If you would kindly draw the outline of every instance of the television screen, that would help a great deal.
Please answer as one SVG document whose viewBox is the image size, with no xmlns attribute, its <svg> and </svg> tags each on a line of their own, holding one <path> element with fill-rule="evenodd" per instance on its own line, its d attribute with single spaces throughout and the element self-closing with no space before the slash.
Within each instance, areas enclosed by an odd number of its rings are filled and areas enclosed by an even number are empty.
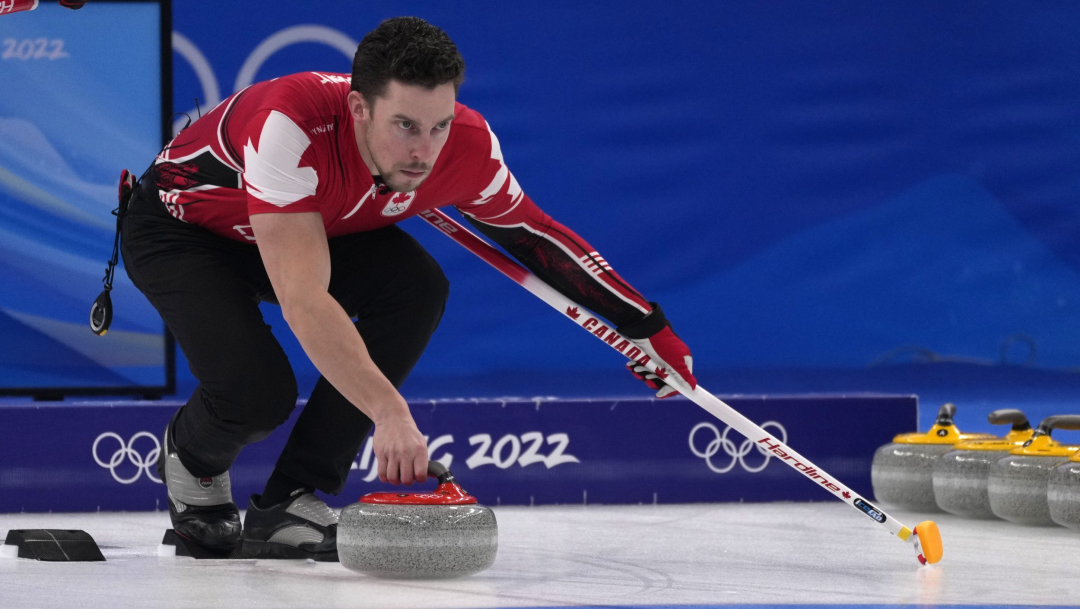
<svg viewBox="0 0 1080 609">
<path fill-rule="evenodd" d="M 99 337 L 89 330 L 90 305 L 99 293 L 113 244 L 119 175 L 125 167 L 140 176 L 163 145 L 170 94 L 165 60 L 171 61 L 168 6 L 159 2 L 93 2 L 76 11 L 43 2 L 36 10 L 0 16 L 0 394 L 31 394 L 43 396 L 97 393 L 161 393 L 173 386 L 172 343 L 159 316 L 118 266 L 112 296 L 115 317 L 108 333 Z"/>
</svg>

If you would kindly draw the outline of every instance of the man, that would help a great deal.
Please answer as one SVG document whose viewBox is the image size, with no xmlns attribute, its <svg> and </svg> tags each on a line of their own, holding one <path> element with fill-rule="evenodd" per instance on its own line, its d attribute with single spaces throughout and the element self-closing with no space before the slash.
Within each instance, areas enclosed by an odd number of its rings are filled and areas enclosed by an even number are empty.
<svg viewBox="0 0 1080 609">
<path fill-rule="evenodd" d="M 656 361 L 693 386 L 690 352 L 667 325 L 662 312 L 623 281 L 586 242 L 539 210 L 524 193 L 503 162 L 499 143 L 479 113 L 455 102 L 465 63 L 446 33 L 420 19 L 407 17 L 387 20 L 361 41 L 351 75 L 303 73 L 256 84 L 230 97 L 175 138 L 144 175 L 122 222 L 123 254 L 129 276 L 161 314 L 183 350 L 200 385 L 168 425 L 159 468 L 168 488 L 171 518 L 176 532 L 210 548 L 230 549 L 242 541 L 245 555 L 336 559 L 336 516 L 312 491 L 340 493 L 355 456 L 373 425 L 380 480 L 406 484 L 425 480 L 428 457 L 425 442 L 397 389 L 422 353 L 442 314 L 449 286 L 436 262 L 394 223 L 434 207 L 453 205 L 475 226 L 556 288 L 614 323 Z M 228 469 L 244 445 L 260 440 L 288 418 L 298 395 L 290 364 L 259 313 L 258 301 L 274 301 L 321 376 L 262 494 L 251 497 L 243 528 L 231 495 Z M 674 390 L 639 366 L 630 370 L 665 396 Z"/>
</svg>

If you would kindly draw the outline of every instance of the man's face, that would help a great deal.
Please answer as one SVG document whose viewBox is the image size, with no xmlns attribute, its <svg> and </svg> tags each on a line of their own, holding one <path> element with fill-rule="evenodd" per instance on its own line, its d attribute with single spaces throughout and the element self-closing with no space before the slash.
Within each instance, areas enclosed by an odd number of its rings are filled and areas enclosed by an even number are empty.
<svg viewBox="0 0 1080 609">
<path fill-rule="evenodd" d="M 453 83 L 448 83 L 429 89 L 421 86 L 407 85 L 391 79 L 383 96 L 377 98 L 373 104 L 368 104 L 358 92 L 350 92 L 348 101 L 353 116 L 358 148 L 370 171 L 380 175 L 388 187 L 397 192 L 412 192 L 427 178 L 447 140 L 453 118 L 456 96 Z"/>
</svg>

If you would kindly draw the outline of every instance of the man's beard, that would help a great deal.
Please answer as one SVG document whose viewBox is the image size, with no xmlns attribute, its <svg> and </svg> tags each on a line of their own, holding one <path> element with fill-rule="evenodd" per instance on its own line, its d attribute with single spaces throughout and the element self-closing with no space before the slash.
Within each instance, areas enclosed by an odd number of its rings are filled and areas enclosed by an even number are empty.
<svg viewBox="0 0 1080 609">
<path fill-rule="evenodd" d="M 418 182 L 414 182 L 398 174 L 389 174 L 383 170 L 376 164 L 385 185 L 395 192 L 410 192 L 416 190 L 427 178 L 429 174 L 424 175 Z M 406 166 L 405 170 L 414 170 Z M 423 169 L 415 169 L 415 171 L 420 171 Z"/>
<path fill-rule="evenodd" d="M 374 152 L 370 138 L 370 134 L 365 134 L 365 141 L 373 163 L 378 171 L 381 179 L 386 186 L 391 190 L 397 192 L 410 192 L 417 189 L 430 174 L 428 173 L 414 186 L 409 187 L 409 179 L 387 171 L 383 168 L 375 157 Z M 424 171 L 430 172 L 430 168 L 425 165 L 407 166 L 403 168 L 407 170 Z"/>
</svg>

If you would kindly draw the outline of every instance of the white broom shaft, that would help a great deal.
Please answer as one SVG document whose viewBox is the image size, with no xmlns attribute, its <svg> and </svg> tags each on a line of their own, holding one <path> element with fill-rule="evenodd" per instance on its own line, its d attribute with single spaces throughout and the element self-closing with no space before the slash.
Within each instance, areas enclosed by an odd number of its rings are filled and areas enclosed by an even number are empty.
<svg viewBox="0 0 1080 609">
<path fill-rule="evenodd" d="M 642 354 L 636 349 L 619 348 L 619 346 L 632 343 L 604 324 L 585 309 L 550 286 L 438 209 L 434 209 L 420 214 L 425 220 L 570 319 L 614 348 L 625 356 L 639 361 L 652 372 L 656 372 L 656 364 L 651 361 L 641 362 L 637 356 Z M 839 481 L 822 470 L 699 385 L 693 390 L 681 383 L 671 382 L 676 389 L 693 402 L 756 443 L 760 449 L 765 450 L 860 512 L 869 513 L 855 503 L 861 498 Z M 894 535 L 906 540 L 911 531 L 895 519 L 874 506 L 873 510 L 880 514 L 884 522 L 871 517 Z"/>
</svg>

